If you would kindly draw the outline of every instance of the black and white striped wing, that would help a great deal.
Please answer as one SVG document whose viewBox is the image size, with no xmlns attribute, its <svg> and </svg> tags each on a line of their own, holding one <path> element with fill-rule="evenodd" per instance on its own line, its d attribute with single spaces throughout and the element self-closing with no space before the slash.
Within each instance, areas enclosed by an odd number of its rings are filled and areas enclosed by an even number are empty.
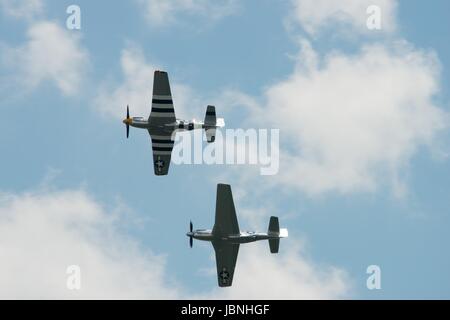
<svg viewBox="0 0 450 320">
<path fill-rule="evenodd" d="M 176 118 L 173 104 L 170 86 L 167 72 L 159 71 L 155 71 L 154 75 L 153 90 L 152 103 L 152 107 L 150 115 L 148 120 L 151 126 L 162 126 L 176 122 Z"/>
<path fill-rule="evenodd" d="M 155 175 L 167 175 L 169 170 L 172 149 L 173 149 L 174 142 L 172 139 L 171 135 L 156 135 L 149 132 L 152 142 L 153 157 L 154 165 L 154 169 Z"/>
</svg>

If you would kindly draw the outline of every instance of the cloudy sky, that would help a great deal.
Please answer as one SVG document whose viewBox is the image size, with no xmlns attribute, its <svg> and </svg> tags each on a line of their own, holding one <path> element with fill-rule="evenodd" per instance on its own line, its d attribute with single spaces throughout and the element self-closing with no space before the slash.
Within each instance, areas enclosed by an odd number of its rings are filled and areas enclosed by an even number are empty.
<svg viewBox="0 0 450 320">
<path fill-rule="evenodd" d="M 240 1 L 174 0 L 92 1 L 0 0 L 0 110 L 4 118 L 0 127 L 1 164 L 0 169 L 0 298 L 271 298 L 275 299 L 332 298 L 376 299 L 405 298 L 450 298 L 450 256 L 446 245 L 450 242 L 450 140 L 450 57 L 448 1 L 347 0 L 343 1 L 321 0 Z M 257 166 L 191 165 L 172 165 L 169 176 L 154 177 L 148 133 L 132 129 L 128 141 L 121 120 L 129 103 L 132 116 L 148 116 L 154 69 L 168 70 L 178 118 L 202 118 L 207 104 L 214 104 L 229 128 L 255 128 L 280 129 L 280 169 L 277 175 L 261 176 Z M 282 241 L 279 255 L 270 255 L 268 243 L 260 242 L 241 246 L 232 289 L 217 289 L 213 248 L 207 243 L 195 242 L 192 250 L 185 235 L 191 219 L 197 228 L 213 226 L 216 183 L 231 183 L 241 228 L 265 231 L 270 215 L 279 216 L 282 225 L 289 228 L 290 237 Z M 74 3 L 81 8 L 81 30 L 69 30 L 66 26 L 67 8 Z M 81 290 L 67 289 L 67 266 L 78 265 L 81 271 Z M 369 290 L 366 284 L 370 264 L 381 268 L 381 290 Z M 369 30 L 366 25 L 371 4 L 380 8 L 381 30 Z"/>
</svg>

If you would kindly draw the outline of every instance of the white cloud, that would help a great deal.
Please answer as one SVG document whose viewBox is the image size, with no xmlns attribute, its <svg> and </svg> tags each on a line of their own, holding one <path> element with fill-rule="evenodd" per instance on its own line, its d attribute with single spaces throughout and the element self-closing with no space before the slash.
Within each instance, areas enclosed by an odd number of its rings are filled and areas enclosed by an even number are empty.
<svg viewBox="0 0 450 320">
<path fill-rule="evenodd" d="M 83 76 L 86 71 L 89 61 L 87 51 L 81 46 L 79 36 L 62 28 L 58 24 L 51 22 L 45 21 L 31 25 L 27 32 L 28 40 L 24 45 L 14 48 L 3 45 L 4 49 L 2 60 L 5 68 L 10 69 L 11 79 L 15 79 L 19 84 L 30 90 L 34 89 L 46 81 L 54 83 L 61 91 L 64 95 L 73 95 L 78 92 L 82 84 Z"/>
<path fill-rule="evenodd" d="M 351 55 L 335 52 L 321 59 L 308 42 L 303 42 L 301 53 L 298 58 L 293 73 L 284 80 L 274 84 L 265 91 L 263 103 L 258 107 L 254 99 L 247 97 L 234 102 L 246 104 L 253 114 L 256 123 L 264 123 L 272 127 L 282 128 L 279 138 L 282 142 L 280 174 L 273 179 L 275 183 L 297 188 L 310 194 L 316 194 L 329 191 L 338 191 L 344 193 L 359 191 L 373 191 L 381 184 L 390 183 L 396 195 L 403 195 L 406 187 L 401 177 L 410 160 L 421 146 L 432 146 L 439 133 L 448 126 L 448 115 L 434 103 L 434 96 L 439 90 L 439 63 L 433 52 L 418 50 L 402 41 L 391 46 L 378 44 L 364 46 L 358 53 Z"/>
<path fill-rule="evenodd" d="M 42 0 L 0 0 L 0 6 L 2 13 L 13 17 L 18 18 L 30 19 L 40 15 L 42 13 L 44 5 Z"/>
<path fill-rule="evenodd" d="M 221 298 L 245 299 L 270 298 L 339 298 L 348 293 L 347 276 L 342 271 L 332 268 L 327 269 L 319 268 L 303 257 L 293 245 L 282 247 L 283 253 L 278 256 L 271 256 L 267 246 L 251 244 L 252 248 L 241 250 L 234 286 L 231 290 L 212 289 L 202 293 L 186 294 L 191 290 L 173 284 L 165 270 L 165 258 L 152 253 L 148 248 L 142 248 L 135 240 L 118 229 L 125 217 L 119 212 L 110 212 L 81 190 L 66 190 L 56 191 L 44 190 L 20 194 L 0 193 L 0 288 L 0 299 L 26 299 L 30 298 L 51 299 L 132 299 Z M 68 290 L 66 269 L 71 265 L 79 265 L 81 269 L 81 290 Z M 216 288 L 215 276 L 210 288 Z"/>
<path fill-rule="evenodd" d="M 118 232 L 112 215 L 107 213 L 104 208 L 88 196 L 85 192 L 77 190 L 69 190 L 50 193 L 2 194 L 0 198 L 0 279 L 0 297 L 4 299 L 41 298 L 45 299 L 60 298 L 100 298 L 176 298 L 178 292 L 165 282 L 165 262 L 164 258 L 142 250 L 135 242 Z M 70 265 L 79 265 L 81 269 L 81 291 L 69 291 L 66 286 L 67 277 L 66 268 Z"/>
<path fill-rule="evenodd" d="M 116 87 L 110 85 L 105 83 L 101 86 L 99 93 L 94 102 L 94 106 L 103 114 L 107 116 L 113 116 L 119 119 L 123 118 L 125 114 L 127 104 L 130 108 L 131 116 L 148 116 L 150 112 L 151 101 L 153 82 L 153 72 L 160 68 L 146 62 L 142 51 L 134 46 L 123 50 L 121 55 L 120 64 L 124 78 L 123 83 Z"/>
<path fill-rule="evenodd" d="M 200 295 L 201 298 L 216 299 L 339 299 L 349 297 L 352 286 L 349 277 L 343 270 L 332 267 L 326 268 L 316 265 L 304 257 L 299 249 L 293 248 L 292 243 L 296 240 L 288 238 L 281 241 L 279 254 L 271 254 L 266 241 L 241 245 L 232 288 L 216 288 L 206 295 Z"/>
<path fill-rule="evenodd" d="M 154 26 L 163 26 L 172 24 L 178 20 L 180 15 L 186 15 L 206 18 L 210 20 L 215 21 L 232 14 L 235 13 L 238 8 L 238 4 L 236 0 L 226 0 L 214 1 L 214 2 L 206 0 L 169 0 L 165 1 L 153 0 L 137 0 L 142 7 L 146 18 L 149 23 Z"/>
<path fill-rule="evenodd" d="M 100 87 L 98 94 L 94 101 L 94 107 L 106 116 L 112 116 L 118 119 L 122 119 L 125 114 L 127 105 L 130 105 L 130 112 L 131 116 L 140 116 L 147 117 L 150 113 L 154 71 L 163 69 L 157 65 L 147 61 L 141 49 L 135 46 L 130 46 L 123 50 L 121 55 L 120 64 L 124 80 L 120 84 L 116 85 L 105 83 Z M 202 103 L 189 86 L 172 81 L 170 71 L 169 77 L 176 114 L 176 116 L 180 118 L 196 116 L 202 118 L 206 108 L 206 104 Z"/>
<path fill-rule="evenodd" d="M 292 14 L 292 18 L 301 24 L 305 31 L 312 35 L 316 35 L 324 28 L 332 26 L 334 31 L 336 31 L 336 25 L 342 26 L 358 33 L 363 33 L 367 32 L 366 22 L 369 15 L 366 11 L 369 6 L 374 5 L 378 6 L 381 10 L 382 31 L 391 32 L 396 30 L 396 18 L 397 0 L 346 0 L 342 1 L 328 0 L 292 0 L 294 8 Z"/>
</svg>

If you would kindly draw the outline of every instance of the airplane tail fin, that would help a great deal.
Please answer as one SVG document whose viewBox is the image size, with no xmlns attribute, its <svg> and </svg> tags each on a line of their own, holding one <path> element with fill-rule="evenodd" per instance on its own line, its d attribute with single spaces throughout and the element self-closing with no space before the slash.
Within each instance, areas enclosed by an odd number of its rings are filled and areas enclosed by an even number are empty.
<svg viewBox="0 0 450 320">
<path fill-rule="evenodd" d="M 204 123 L 207 140 L 209 142 L 214 142 L 215 140 L 216 132 L 216 128 L 218 127 L 222 127 L 226 124 L 224 124 L 224 119 L 222 118 L 217 118 L 216 115 L 216 111 L 214 106 L 208 105 L 207 108 Z"/>
<path fill-rule="evenodd" d="M 283 228 L 281 229 L 280 230 L 278 217 L 271 216 L 270 218 L 268 230 L 268 235 L 272 237 L 268 239 L 270 249 L 271 253 L 278 253 L 279 247 L 280 238 L 283 238 L 288 237 L 288 230 Z"/>
</svg>

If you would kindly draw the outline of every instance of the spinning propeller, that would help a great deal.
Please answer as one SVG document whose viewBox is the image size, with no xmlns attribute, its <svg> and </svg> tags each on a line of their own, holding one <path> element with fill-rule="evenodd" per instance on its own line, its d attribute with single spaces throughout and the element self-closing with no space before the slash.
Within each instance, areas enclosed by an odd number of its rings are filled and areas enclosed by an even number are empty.
<svg viewBox="0 0 450 320">
<path fill-rule="evenodd" d="M 123 122 L 126 126 L 126 136 L 128 139 L 129 135 L 129 126 L 132 120 L 131 119 L 129 113 L 129 107 L 127 104 L 127 110 L 126 119 L 123 120 Z"/>
<path fill-rule="evenodd" d="M 191 235 L 188 237 L 190 238 L 189 242 L 191 249 L 193 245 L 193 238 L 192 234 L 193 230 L 193 225 L 191 220 L 190 222 L 190 231 Z"/>
</svg>

